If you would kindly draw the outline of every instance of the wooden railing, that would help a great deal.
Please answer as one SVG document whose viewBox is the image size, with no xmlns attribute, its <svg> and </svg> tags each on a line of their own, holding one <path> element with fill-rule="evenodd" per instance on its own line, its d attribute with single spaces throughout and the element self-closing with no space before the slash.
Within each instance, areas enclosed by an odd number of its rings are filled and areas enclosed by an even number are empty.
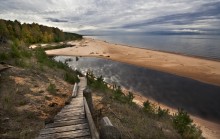
<svg viewBox="0 0 220 139">
<path fill-rule="evenodd" d="M 86 98 L 84 96 L 83 100 L 84 98 L 84 107 L 86 115 L 86 117 L 88 121 L 90 130 L 91 136 L 92 139 L 99 139 L 99 135 L 94 122 L 89 108 Z"/>
<path fill-rule="evenodd" d="M 105 139 L 121 139 L 121 134 L 119 130 L 115 127 L 113 125 L 109 119 L 108 117 L 103 117 L 100 122 L 100 136 L 95 126 L 95 124 L 93 120 L 92 116 L 94 113 L 93 102 L 92 98 L 92 94 L 91 90 L 87 87 L 83 92 L 84 100 L 84 105 L 86 116 L 86 117 L 88 120 L 91 136 L 92 139 L 100 139 L 98 138 Z"/>
</svg>

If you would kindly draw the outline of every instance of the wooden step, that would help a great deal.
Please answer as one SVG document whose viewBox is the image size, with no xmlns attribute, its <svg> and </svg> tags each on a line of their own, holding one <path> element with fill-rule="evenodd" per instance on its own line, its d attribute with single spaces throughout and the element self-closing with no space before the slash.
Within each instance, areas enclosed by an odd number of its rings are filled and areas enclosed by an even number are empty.
<svg viewBox="0 0 220 139">
<path fill-rule="evenodd" d="M 68 117 L 64 118 L 56 119 L 56 121 L 67 121 L 79 119 L 85 119 L 85 114 L 81 114 L 83 115 L 77 115 L 73 117 Z"/>
<path fill-rule="evenodd" d="M 72 125 L 68 126 L 58 127 L 45 128 L 41 131 L 40 135 L 49 134 L 58 133 L 71 131 L 80 130 L 87 129 L 89 128 L 88 123 L 82 123 L 84 124 Z"/>
<path fill-rule="evenodd" d="M 89 129 L 85 129 L 83 130 L 78 130 L 66 132 L 57 133 L 51 134 L 41 135 L 36 139 L 53 139 L 68 138 L 81 138 L 79 137 L 84 138 L 86 136 L 87 138 L 90 134 L 90 133 Z"/>
<path fill-rule="evenodd" d="M 81 115 L 85 115 L 85 112 L 80 112 L 82 113 L 66 113 L 68 114 L 63 113 L 65 114 L 61 113 L 60 115 L 56 115 L 54 118 L 54 120 L 65 118 L 77 116 Z"/>
<path fill-rule="evenodd" d="M 57 127 L 67 126 L 71 125 L 75 125 L 80 124 L 87 123 L 87 120 L 85 119 L 74 119 L 76 120 L 62 121 L 56 121 L 53 123 L 48 124 L 44 127 L 46 128 Z"/>
</svg>

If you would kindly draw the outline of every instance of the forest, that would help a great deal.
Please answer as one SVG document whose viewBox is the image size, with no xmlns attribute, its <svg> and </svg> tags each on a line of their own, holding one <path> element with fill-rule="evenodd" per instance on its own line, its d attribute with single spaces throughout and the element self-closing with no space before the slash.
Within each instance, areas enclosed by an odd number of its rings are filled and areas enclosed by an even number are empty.
<svg viewBox="0 0 220 139">
<path fill-rule="evenodd" d="M 7 41 L 8 40 L 23 42 L 28 44 L 39 43 L 59 42 L 61 41 L 70 40 L 81 39 L 82 37 L 82 35 L 74 34 L 76 33 L 71 33 L 63 32 L 63 31 L 59 29 L 54 27 L 50 27 L 42 25 L 35 23 L 30 24 L 24 23 L 23 24 L 16 20 L 14 21 L 0 19 L 0 43 L 3 43 Z"/>
</svg>

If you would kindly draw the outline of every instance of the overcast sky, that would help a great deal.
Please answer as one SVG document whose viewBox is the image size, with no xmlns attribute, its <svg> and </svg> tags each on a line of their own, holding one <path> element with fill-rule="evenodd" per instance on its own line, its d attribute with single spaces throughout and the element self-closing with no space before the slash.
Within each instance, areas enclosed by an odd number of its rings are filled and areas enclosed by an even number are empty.
<svg viewBox="0 0 220 139">
<path fill-rule="evenodd" d="M 41 24 L 58 27 L 64 31 L 77 32 L 84 34 L 97 34 L 120 33 L 129 33 L 150 32 L 154 33 L 185 32 L 192 33 L 213 34 L 220 33 L 220 0 L 0 0 L 0 18 L 14 20 L 16 19 L 22 22 L 26 22 L 30 23 L 35 22 Z"/>
</svg>

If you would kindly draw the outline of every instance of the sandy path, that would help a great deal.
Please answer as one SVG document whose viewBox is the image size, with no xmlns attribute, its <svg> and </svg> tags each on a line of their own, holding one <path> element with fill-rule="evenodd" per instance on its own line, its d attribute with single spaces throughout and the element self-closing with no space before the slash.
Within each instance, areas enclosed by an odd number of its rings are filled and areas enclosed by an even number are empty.
<svg viewBox="0 0 220 139">
<path fill-rule="evenodd" d="M 220 86 L 220 62 L 186 56 L 175 54 L 168 53 L 149 50 L 131 47 L 126 46 L 122 45 L 112 44 L 104 41 L 96 40 L 88 38 L 84 38 L 81 42 L 70 42 L 74 45 L 74 47 L 45 51 L 49 55 L 61 55 L 78 56 L 82 56 L 99 57 L 113 60 L 123 62 L 148 68 L 160 71 L 162 71 L 181 76 L 191 78 L 198 81 L 205 82 L 211 84 Z"/>
<path fill-rule="evenodd" d="M 181 76 L 191 78 L 198 81 L 205 82 L 211 84 L 220 86 L 220 62 L 186 56 L 175 54 L 168 53 L 149 50 L 131 47 L 122 45 L 114 44 L 109 43 L 104 41 L 96 40 L 90 38 L 86 38 L 79 42 L 70 42 L 68 43 L 76 46 L 72 47 L 60 49 L 52 50 L 45 51 L 49 55 L 55 55 L 76 56 L 80 56 L 97 57 L 104 58 L 131 64 L 149 68 L 155 70 L 162 71 Z M 207 138 L 216 139 L 220 139 L 220 125 L 215 123 L 210 122 L 194 116 L 192 117 L 196 124 L 200 126 L 203 132 L 203 135 Z M 136 94 L 136 102 L 141 104 L 148 98 Z M 176 110 L 155 102 L 156 103 L 164 108 L 169 108 L 172 112 L 176 112 Z"/>
</svg>

